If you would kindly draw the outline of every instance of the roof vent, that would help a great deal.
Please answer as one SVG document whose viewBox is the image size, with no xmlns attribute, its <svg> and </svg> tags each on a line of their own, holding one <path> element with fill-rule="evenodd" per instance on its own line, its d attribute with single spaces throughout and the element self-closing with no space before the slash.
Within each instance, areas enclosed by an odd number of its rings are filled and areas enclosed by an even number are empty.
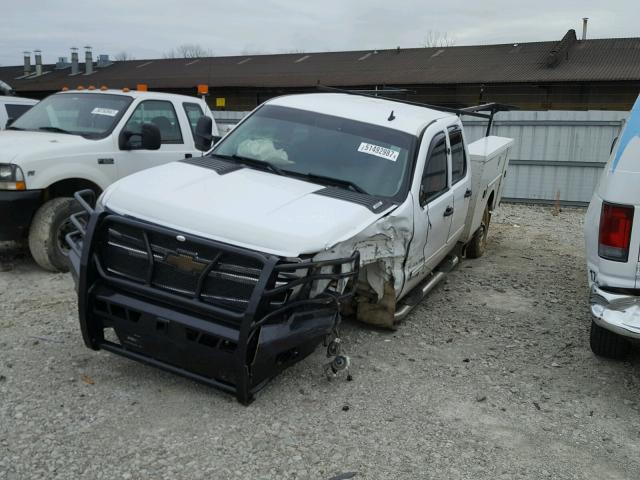
<svg viewBox="0 0 640 480">
<path fill-rule="evenodd" d="M 65 69 L 70 67 L 71 65 L 68 61 L 67 57 L 59 57 L 55 67 L 56 70 L 60 70 Z"/>
<path fill-rule="evenodd" d="M 92 51 L 90 46 L 85 46 L 85 75 L 89 75 L 93 73 L 93 66 Z"/>
<path fill-rule="evenodd" d="M 35 75 L 38 76 L 42 75 L 43 72 L 42 67 L 42 55 L 41 50 L 34 50 L 35 60 Z"/>
<path fill-rule="evenodd" d="M 96 67 L 99 68 L 104 68 L 109 66 L 113 64 L 110 59 L 108 54 L 99 54 L 98 57 Z"/>
<path fill-rule="evenodd" d="M 584 17 L 583 20 L 583 26 L 582 39 L 583 41 L 587 39 L 587 31 L 588 17 Z"/>
<path fill-rule="evenodd" d="M 24 51 L 24 76 L 27 76 L 31 74 L 31 52 L 27 51 Z"/>
<path fill-rule="evenodd" d="M 79 67 L 78 48 L 76 47 L 71 47 L 71 75 L 75 75 L 79 74 Z"/>
<path fill-rule="evenodd" d="M 560 42 L 556 43 L 552 49 L 547 55 L 546 61 L 545 61 L 547 68 L 553 68 L 560 64 L 563 59 L 568 59 L 568 54 L 571 47 L 577 40 L 575 29 L 569 29 Z"/>
</svg>

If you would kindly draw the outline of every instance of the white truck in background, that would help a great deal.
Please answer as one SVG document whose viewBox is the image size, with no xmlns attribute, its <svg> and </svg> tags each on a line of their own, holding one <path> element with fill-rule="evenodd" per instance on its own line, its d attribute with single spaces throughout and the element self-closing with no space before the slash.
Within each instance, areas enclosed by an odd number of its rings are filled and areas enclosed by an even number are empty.
<svg viewBox="0 0 640 480">
<path fill-rule="evenodd" d="M 70 266 L 78 287 L 80 324 L 86 346 L 93 349 L 104 349 L 234 393 L 245 404 L 278 372 L 308 355 L 321 341 L 327 340 L 327 355 L 335 358 L 325 367 L 330 375 L 348 366 L 348 358 L 341 353 L 337 329 L 342 313 L 351 313 L 364 322 L 393 329 L 463 256 L 475 258 L 484 253 L 491 214 L 500 201 L 513 139 L 488 136 L 468 146 L 459 115 L 466 114 L 489 118 L 502 107 L 494 104 L 456 110 L 345 92 L 292 95 L 268 100 L 240 122 L 206 156 L 181 160 L 126 177 L 106 189 L 93 206 L 91 191 L 75 194 L 86 212 L 72 216 L 76 231 L 68 234 Z M 207 130 L 211 120 L 201 119 L 198 129 Z"/>
<path fill-rule="evenodd" d="M 38 103 L 38 100 L 13 96 L 0 96 L 0 130 L 3 130 L 7 127 L 34 105 Z"/>
<path fill-rule="evenodd" d="M 31 255 L 41 267 L 53 271 L 66 270 L 64 237 L 70 230 L 69 216 L 80 208 L 73 198 L 74 192 L 87 188 L 99 194 L 116 180 L 141 170 L 183 158 L 201 155 L 195 144 L 195 126 L 202 116 L 213 117 L 204 100 L 193 97 L 153 92 L 141 92 L 124 90 L 86 89 L 60 92 L 47 97 L 15 121 L 0 136 L 0 240 L 28 240 Z M 210 135 L 217 136 L 217 130 L 213 121 Z"/>
<path fill-rule="evenodd" d="M 0 130 L 4 130 L 9 125 L 39 101 L 37 100 L 15 96 L 15 92 L 11 86 L 0 80 Z"/>
<path fill-rule="evenodd" d="M 589 285 L 591 290 L 590 307 L 592 318 L 590 341 L 592 351 L 599 356 L 620 359 L 627 355 L 633 341 L 640 340 L 640 96 L 632 108 L 631 114 L 620 137 L 614 140 L 609 159 L 589 206 L 585 220 L 585 235 Z"/>
</svg>

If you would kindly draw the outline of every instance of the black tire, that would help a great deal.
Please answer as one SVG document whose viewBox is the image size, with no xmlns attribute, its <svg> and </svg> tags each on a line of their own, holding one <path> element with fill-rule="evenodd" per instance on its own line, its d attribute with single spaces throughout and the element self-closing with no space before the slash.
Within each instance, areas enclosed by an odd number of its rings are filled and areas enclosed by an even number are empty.
<svg viewBox="0 0 640 480">
<path fill-rule="evenodd" d="M 603 357 L 617 360 L 622 359 L 628 354 L 631 347 L 629 340 L 624 337 L 599 326 L 592 320 L 590 336 L 590 344 L 592 352 L 597 355 Z"/>
<path fill-rule="evenodd" d="M 63 272 L 68 271 L 66 260 L 67 247 L 64 238 L 73 228 L 69 218 L 72 214 L 80 211 L 81 207 L 74 198 L 63 197 L 50 200 L 41 206 L 35 214 L 30 227 L 28 240 L 30 253 L 38 265 L 44 269 L 54 272 Z"/>
<path fill-rule="evenodd" d="M 486 250 L 488 232 L 491 216 L 488 204 L 483 213 L 480 229 L 466 247 L 466 257 L 474 259 L 482 256 Z"/>
</svg>

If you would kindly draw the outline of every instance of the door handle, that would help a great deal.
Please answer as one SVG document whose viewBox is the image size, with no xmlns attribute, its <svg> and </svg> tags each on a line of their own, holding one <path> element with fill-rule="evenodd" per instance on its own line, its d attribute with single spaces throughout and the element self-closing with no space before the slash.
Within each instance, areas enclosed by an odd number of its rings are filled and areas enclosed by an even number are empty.
<svg viewBox="0 0 640 480">
<path fill-rule="evenodd" d="M 468 198 L 472 196 L 472 191 L 471 189 L 467 189 L 464 195 L 464 198 Z"/>
<path fill-rule="evenodd" d="M 454 208 L 450 206 L 448 206 L 445 210 L 443 216 L 446 217 L 451 216 L 454 212 Z"/>
<path fill-rule="evenodd" d="M 185 159 L 192 158 L 192 154 L 190 153 L 185 153 Z"/>
</svg>

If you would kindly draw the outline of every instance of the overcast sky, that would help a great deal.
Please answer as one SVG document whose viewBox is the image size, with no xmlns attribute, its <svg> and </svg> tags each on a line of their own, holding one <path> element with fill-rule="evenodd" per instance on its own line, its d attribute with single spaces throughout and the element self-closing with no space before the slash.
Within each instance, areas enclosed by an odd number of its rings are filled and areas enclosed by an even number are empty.
<svg viewBox="0 0 640 480">
<path fill-rule="evenodd" d="M 640 36 L 640 0 L 527 0 L 434 1 L 426 0 L 388 0 L 384 1 L 326 0 L 315 2 L 307 0 L 230 0 L 220 1 L 186 0 L 181 1 L 103 0 L 99 2 L 72 0 L 4 0 L 0 13 L 0 65 L 21 65 L 23 50 L 42 49 L 44 63 L 54 63 L 59 56 L 70 56 L 69 47 L 91 45 L 95 54 L 126 52 L 138 59 L 155 58 L 185 42 L 198 44 L 218 55 L 304 51 L 350 50 L 423 46 L 429 32 L 445 34 L 458 45 L 504 43 L 549 40 L 558 40 L 571 27 L 581 36 L 582 17 L 589 16 L 588 38 Z"/>
</svg>

